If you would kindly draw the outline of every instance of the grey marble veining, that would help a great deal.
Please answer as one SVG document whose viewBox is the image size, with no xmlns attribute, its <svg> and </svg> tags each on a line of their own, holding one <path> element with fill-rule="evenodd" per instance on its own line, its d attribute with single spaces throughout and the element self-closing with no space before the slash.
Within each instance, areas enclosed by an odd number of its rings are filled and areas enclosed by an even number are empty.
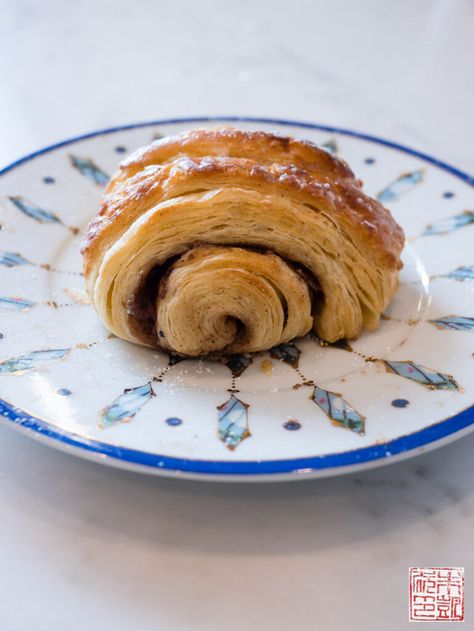
<svg viewBox="0 0 474 631">
<path fill-rule="evenodd" d="M 466 629 L 473 621 L 474 435 L 413 460 L 359 474 L 304 483 L 240 485 L 209 484 L 150 478 L 99 467 L 48 449 L 2 426 L 0 430 L 0 627 L 7 630 L 88 629 L 196 631 L 313 628 L 398 631 L 408 628 L 407 575 L 411 565 L 460 565 L 466 568 Z M 0 103 L 0 164 L 5 164 L 30 151 L 72 135 L 127 122 L 184 115 L 241 114 L 295 118 L 348 127 L 395 139 L 437 156 L 465 170 L 473 172 L 472 87 L 474 7 L 470 0 L 362 1 L 239 2 L 231 4 L 208 0 L 201 2 L 80 0 L 73 3 L 21 1 L 2 4 L 0 27 L 1 98 Z"/>
</svg>

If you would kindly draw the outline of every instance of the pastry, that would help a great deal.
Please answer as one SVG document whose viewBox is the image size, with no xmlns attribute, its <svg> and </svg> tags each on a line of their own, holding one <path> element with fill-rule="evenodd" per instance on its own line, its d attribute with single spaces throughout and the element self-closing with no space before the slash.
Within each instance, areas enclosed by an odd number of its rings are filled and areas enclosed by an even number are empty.
<svg viewBox="0 0 474 631">
<path fill-rule="evenodd" d="M 99 212 L 90 222 L 82 248 L 87 289 L 101 320 L 110 331 L 123 339 L 189 356 L 229 354 L 264 350 L 312 331 L 328 342 L 358 337 L 363 329 L 375 330 L 384 310 L 397 288 L 404 234 L 387 209 L 366 194 L 346 163 L 308 142 L 262 132 L 241 131 L 233 128 L 199 129 L 161 139 L 135 152 L 121 164 L 107 186 Z"/>
</svg>

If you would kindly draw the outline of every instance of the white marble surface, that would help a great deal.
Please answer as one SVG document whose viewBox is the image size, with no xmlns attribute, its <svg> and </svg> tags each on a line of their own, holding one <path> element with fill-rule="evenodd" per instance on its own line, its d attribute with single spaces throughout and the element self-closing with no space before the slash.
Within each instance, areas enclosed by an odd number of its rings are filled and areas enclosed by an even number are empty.
<svg viewBox="0 0 474 631">
<path fill-rule="evenodd" d="M 472 528 L 474 520 L 474 435 L 417 459 L 359 475 L 297 484 L 233 486 L 161 480 L 123 473 L 77 460 L 39 445 L 5 427 L 0 427 L 0 629 L 13 630 L 97 629 L 193 631 L 314 628 L 397 631 L 408 628 L 407 575 L 410 565 L 454 565 L 466 567 L 466 629 L 474 623 Z M 2 165 L 46 144 L 97 128 L 134 121 L 183 115 L 228 114 L 279 116 L 345 126 L 394 139 L 438 156 L 464 170 L 473 172 L 472 86 L 474 6 L 469 0 L 261 2 L 79 0 L 75 2 L 17 0 L 0 4 L 0 161 Z"/>
</svg>

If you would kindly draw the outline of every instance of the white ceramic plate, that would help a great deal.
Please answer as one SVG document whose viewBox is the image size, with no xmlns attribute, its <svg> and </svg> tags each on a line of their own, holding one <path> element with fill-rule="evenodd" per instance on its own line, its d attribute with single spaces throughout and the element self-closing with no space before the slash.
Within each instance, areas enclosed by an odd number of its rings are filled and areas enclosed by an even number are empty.
<svg viewBox="0 0 474 631">
<path fill-rule="evenodd" d="M 0 285 L 0 414 L 6 423 L 51 445 L 111 465 L 158 474 L 222 480 L 297 479 L 341 473 L 379 465 L 419 453 L 463 435 L 474 428 L 473 332 L 474 328 L 474 208 L 473 179 L 442 162 L 390 142 L 350 131 L 288 121 L 202 118 L 147 123 L 102 131 L 54 145 L 24 158 L 4 169 L 1 175 Z M 141 348 L 107 335 L 85 297 L 79 250 L 83 230 L 96 209 L 105 181 L 123 155 L 157 137 L 197 126 L 210 126 L 227 121 L 241 128 L 274 131 L 314 141 L 346 159 L 364 183 L 365 190 L 388 206 L 408 236 L 400 287 L 377 333 L 365 334 L 349 347 L 322 347 L 311 337 L 252 357 L 238 357 L 229 365 L 188 359 L 174 364 L 166 354 Z"/>
</svg>

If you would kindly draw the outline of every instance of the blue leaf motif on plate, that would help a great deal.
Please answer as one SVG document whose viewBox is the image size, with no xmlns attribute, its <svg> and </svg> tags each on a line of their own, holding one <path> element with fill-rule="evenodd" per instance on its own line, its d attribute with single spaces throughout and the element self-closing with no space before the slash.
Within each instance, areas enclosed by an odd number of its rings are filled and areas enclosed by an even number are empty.
<svg viewBox="0 0 474 631">
<path fill-rule="evenodd" d="M 330 140 L 321 144 L 320 147 L 327 151 L 329 153 L 333 155 L 335 155 L 338 151 L 338 147 L 336 141 L 333 139 Z"/>
<path fill-rule="evenodd" d="M 101 423 L 102 427 L 109 427 L 119 422 L 123 422 L 130 421 L 155 394 L 149 382 L 144 385 L 127 389 L 120 395 L 109 405 L 104 408 L 101 412 Z"/>
<path fill-rule="evenodd" d="M 270 354 L 272 358 L 277 359 L 284 362 L 288 364 L 294 368 L 298 368 L 299 359 L 301 352 L 299 348 L 293 343 L 292 342 L 281 344 L 270 349 Z"/>
<path fill-rule="evenodd" d="M 0 374 L 7 374 L 20 375 L 35 368 L 40 365 L 51 361 L 64 358 L 70 351 L 69 347 L 64 349 L 53 349 L 36 351 L 0 362 Z"/>
<path fill-rule="evenodd" d="M 474 330 L 474 318 L 461 316 L 450 315 L 440 318 L 428 320 L 433 325 L 440 329 L 467 330 Z"/>
<path fill-rule="evenodd" d="M 83 175 L 98 185 L 105 186 L 110 179 L 108 175 L 95 164 L 93 160 L 81 158 L 74 155 L 69 155 L 73 167 L 75 168 Z"/>
<path fill-rule="evenodd" d="M 446 274 L 440 275 L 442 277 L 448 278 L 452 278 L 459 281 L 463 281 L 469 279 L 474 279 L 474 264 L 469 266 L 462 266 L 457 268 Z"/>
<path fill-rule="evenodd" d="M 457 215 L 443 219 L 427 226 L 423 234 L 424 236 L 439 235 L 445 234 L 468 225 L 474 223 L 474 211 L 467 210 Z"/>
<path fill-rule="evenodd" d="M 395 180 L 392 182 L 377 195 L 377 199 L 383 203 L 389 202 L 397 199 L 402 195 L 413 189 L 415 187 L 423 180 L 423 170 L 418 170 L 409 173 L 405 173 L 401 175 Z"/>
<path fill-rule="evenodd" d="M 26 259 L 18 253 L 10 252 L 0 252 L 0 265 L 11 268 L 22 265 L 31 265 L 31 262 Z"/>
<path fill-rule="evenodd" d="M 400 376 L 416 382 L 432 390 L 460 390 L 460 388 L 452 376 L 439 372 L 415 363 L 411 361 L 390 361 L 384 360 L 384 363 L 389 372 L 392 372 Z"/>
<path fill-rule="evenodd" d="M 340 394 L 328 391 L 316 386 L 311 397 L 313 400 L 328 417 L 331 421 L 333 425 L 347 429 L 361 435 L 365 434 L 365 417 L 355 410 L 348 402 L 344 400 Z"/>
<path fill-rule="evenodd" d="M 231 450 L 235 449 L 244 439 L 250 436 L 250 432 L 248 428 L 248 405 L 232 395 L 226 402 L 217 407 L 218 413 L 218 434 L 221 441 Z"/>
<path fill-rule="evenodd" d="M 20 196 L 10 196 L 8 199 L 13 203 L 15 207 L 21 211 L 22 213 L 40 223 L 50 223 L 63 224 L 59 217 L 50 211 L 44 209 Z"/>
<path fill-rule="evenodd" d="M 251 357 L 243 354 L 236 354 L 229 357 L 225 363 L 232 373 L 234 377 L 238 377 L 242 375 L 245 370 L 251 365 L 253 361 Z"/>
<path fill-rule="evenodd" d="M 35 306 L 37 303 L 26 299 L 14 297 L 0 297 L 0 309 L 7 310 L 14 310 L 25 311 Z"/>
</svg>

